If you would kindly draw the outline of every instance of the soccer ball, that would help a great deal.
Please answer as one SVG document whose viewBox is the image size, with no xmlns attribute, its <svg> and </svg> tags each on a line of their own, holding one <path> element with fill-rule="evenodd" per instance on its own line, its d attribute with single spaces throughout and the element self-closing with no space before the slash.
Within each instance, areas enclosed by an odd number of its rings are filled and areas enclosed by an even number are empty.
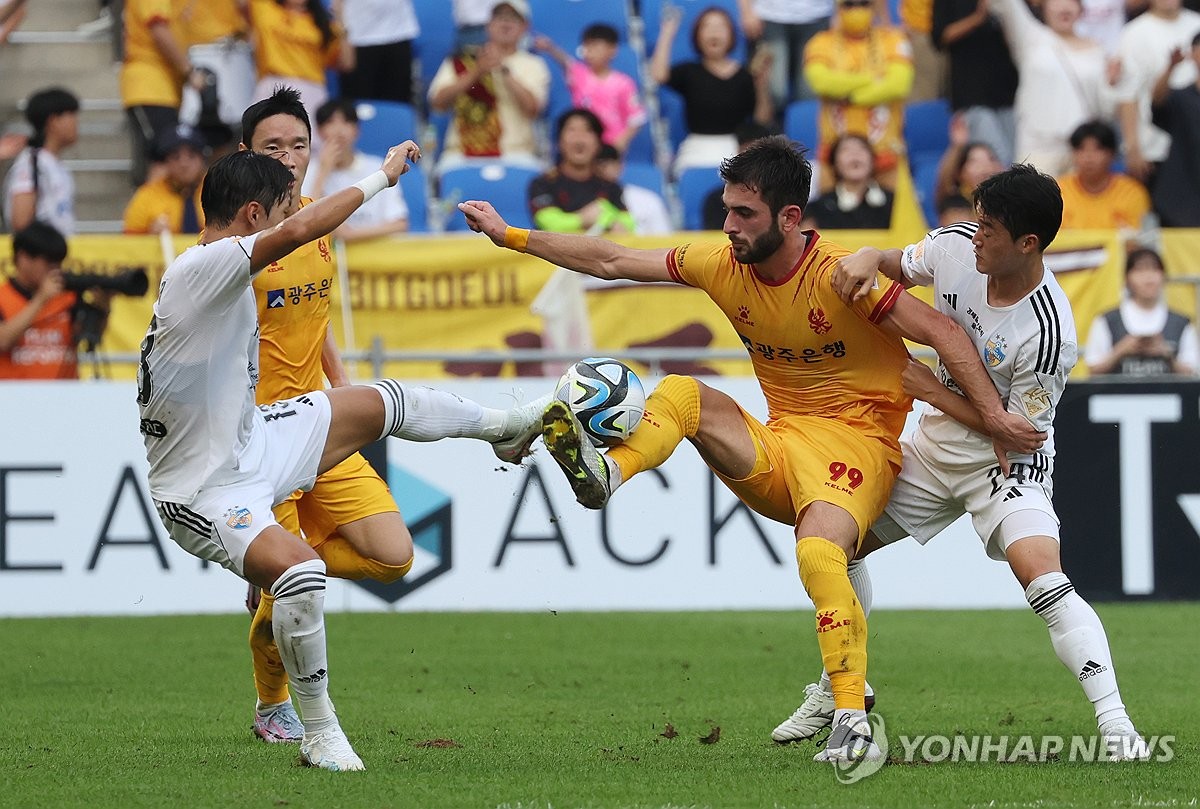
<svg viewBox="0 0 1200 809">
<path fill-rule="evenodd" d="M 561 376 L 555 390 L 555 397 L 568 405 L 595 446 L 614 446 L 629 437 L 638 427 L 645 408 L 645 394 L 641 381 L 630 368 L 618 360 L 610 358 L 586 358 L 574 364 Z"/>
</svg>

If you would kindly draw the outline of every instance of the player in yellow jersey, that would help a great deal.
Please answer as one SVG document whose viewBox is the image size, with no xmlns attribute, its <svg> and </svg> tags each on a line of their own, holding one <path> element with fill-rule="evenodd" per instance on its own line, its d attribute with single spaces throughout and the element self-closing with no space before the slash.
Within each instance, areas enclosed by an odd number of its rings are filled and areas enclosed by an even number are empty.
<svg viewBox="0 0 1200 809">
<path fill-rule="evenodd" d="M 558 401 L 546 406 L 543 437 L 585 507 L 601 508 L 622 481 L 664 462 L 686 437 L 737 497 L 761 514 L 794 527 L 800 577 L 815 606 L 817 639 L 830 674 L 836 706 L 834 728 L 819 761 L 844 761 L 879 756 L 865 712 L 866 620 L 847 575 L 847 565 L 886 503 L 901 462 L 898 438 L 912 401 L 902 392 L 901 375 L 908 358 L 901 337 L 935 347 L 980 411 L 1001 448 L 1033 450 L 1045 439 L 1024 418 L 1008 414 L 965 332 L 953 322 L 888 281 L 851 306 L 842 302 L 831 286 L 831 272 L 847 251 L 799 227 L 810 190 L 811 167 L 795 144 L 777 136 L 762 139 L 721 165 L 728 242 L 698 242 L 669 249 L 636 250 L 596 238 L 510 228 L 488 202 L 468 201 L 459 205 L 472 229 L 486 233 L 495 243 L 595 277 L 684 284 L 702 289 L 720 307 L 742 339 L 769 407 L 766 425 L 751 416 L 729 396 L 690 377 L 667 375 L 648 399 L 643 423 L 632 437 L 603 456 L 593 448 L 569 409 Z"/>
<path fill-rule="evenodd" d="M 350 384 L 330 327 L 329 308 L 334 276 L 333 256 L 327 236 L 306 244 L 266 268 L 254 281 L 260 331 L 258 405 L 283 400 L 326 386 L 341 387 Z M 328 575 L 346 579 L 372 579 L 390 584 L 405 575 L 412 566 L 413 541 L 386 484 L 358 452 L 320 476 L 311 491 L 297 493 L 274 509 L 275 519 L 288 531 L 307 540 L 326 563 Z M 249 107 L 242 118 L 243 148 L 277 158 L 294 174 L 292 213 L 312 202 L 299 194 L 309 164 L 310 122 L 296 90 L 280 87 L 272 96 Z M 272 598 L 264 593 L 255 608 L 256 589 L 252 587 L 248 605 L 254 610 L 250 638 L 258 700 L 253 731 L 267 742 L 300 742 L 304 729 L 290 700 L 286 676 L 272 633 Z M 528 440 L 515 445 L 494 445 L 500 460 L 516 462 L 528 451 Z"/>
</svg>

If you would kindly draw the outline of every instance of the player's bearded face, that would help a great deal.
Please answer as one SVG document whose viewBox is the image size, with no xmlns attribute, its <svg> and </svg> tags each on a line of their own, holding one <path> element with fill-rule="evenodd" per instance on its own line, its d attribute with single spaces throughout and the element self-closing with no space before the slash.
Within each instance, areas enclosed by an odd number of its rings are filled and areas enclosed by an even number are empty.
<svg viewBox="0 0 1200 809">
<path fill-rule="evenodd" d="M 745 242 L 733 242 L 733 248 L 734 256 L 740 263 L 749 264 L 762 262 L 775 253 L 782 245 L 784 241 L 784 235 L 779 226 L 778 219 L 773 217 L 770 225 L 766 231 L 757 237 Z"/>
</svg>

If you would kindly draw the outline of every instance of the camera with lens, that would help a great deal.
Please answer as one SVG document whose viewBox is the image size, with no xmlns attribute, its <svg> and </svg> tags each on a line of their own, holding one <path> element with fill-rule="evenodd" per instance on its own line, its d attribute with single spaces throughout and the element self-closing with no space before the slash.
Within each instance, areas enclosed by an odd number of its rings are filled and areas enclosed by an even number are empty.
<svg viewBox="0 0 1200 809">
<path fill-rule="evenodd" d="M 78 294 L 88 290 L 100 290 L 132 297 L 141 297 L 149 290 L 149 278 L 143 268 L 132 268 L 110 275 L 91 273 L 63 273 L 64 289 Z M 74 308 L 75 339 L 85 352 L 92 353 L 101 340 L 108 316 L 107 310 L 85 301 L 80 296 Z"/>
<path fill-rule="evenodd" d="M 78 293 L 91 289 L 96 289 L 139 298 L 149 290 L 149 279 L 144 269 L 136 268 L 122 271 L 113 275 L 90 273 L 63 273 L 63 289 Z"/>
</svg>

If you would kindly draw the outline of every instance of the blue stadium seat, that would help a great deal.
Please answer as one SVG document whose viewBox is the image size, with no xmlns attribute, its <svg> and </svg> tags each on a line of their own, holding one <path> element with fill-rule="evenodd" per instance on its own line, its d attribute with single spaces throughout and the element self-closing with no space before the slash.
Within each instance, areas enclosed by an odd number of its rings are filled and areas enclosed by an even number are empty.
<svg viewBox="0 0 1200 809">
<path fill-rule="evenodd" d="M 516 227 L 532 227 L 528 201 L 528 184 L 541 173 L 531 168 L 508 165 L 498 161 L 481 165 L 472 165 L 450 169 L 442 173 L 440 183 L 442 200 L 455 203 L 469 199 L 488 200 L 509 224 Z M 468 229 L 464 218 L 459 211 L 452 211 L 446 226 L 446 231 L 464 231 Z"/>
<path fill-rule="evenodd" d="M 454 49 L 456 38 L 456 28 L 447 0 L 414 0 L 414 5 L 420 27 L 420 34 L 413 44 L 417 63 L 419 67 L 421 94 L 425 95 L 434 76 L 441 63 Z"/>
<path fill-rule="evenodd" d="M 360 131 L 358 146 L 359 151 L 373 155 L 384 156 L 392 146 L 409 139 L 420 142 L 421 133 L 418 128 L 413 108 L 408 104 L 386 101 L 363 101 L 356 105 Z"/>
<path fill-rule="evenodd" d="M 713 190 L 722 187 L 723 183 L 716 167 L 698 167 L 684 170 L 678 179 L 677 190 L 683 211 L 683 226 L 685 230 L 698 230 L 703 228 L 702 216 L 704 201 Z"/>
<path fill-rule="evenodd" d="M 938 220 L 935 192 L 939 162 L 937 158 L 925 157 L 916 161 L 910 160 L 910 169 L 913 180 L 913 187 L 922 210 L 930 227 L 936 227 Z"/>
<path fill-rule="evenodd" d="M 903 132 L 910 160 L 923 162 L 930 157 L 940 158 L 949 145 L 949 127 L 952 112 L 946 99 L 935 99 L 928 101 L 916 102 L 906 105 Z"/>
<path fill-rule="evenodd" d="M 409 232 L 416 233 L 429 233 L 428 220 L 428 207 L 426 177 L 420 164 L 415 164 L 400 178 L 399 185 L 409 211 Z"/>
<path fill-rule="evenodd" d="M 793 101 L 785 108 L 784 125 L 784 131 L 787 136 L 808 148 L 810 152 L 815 152 L 819 144 L 819 131 L 818 118 L 820 106 L 819 99 Z"/>
<path fill-rule="evenodd" d="M 691 31 L 696 19 L 702 11 L 711 6 L 718 6 L 729 12 L 734 20 L 736 40 L 734 49 L 731 56 L 739 61 L 745 62 L 746 56 L 746 43 L 740 31 L 739 16 L 736 0 L 641 0 L 641 15 L 643 19 L 647 58 L 652 54 L 658 38 L 663 6 L 669 3 L 681 7 L 684 12 L 679 31 L 672 46 L 671 63 L 694 61 L 699 59 L 692 45 Z"/>
<path fill-rule="evenodd" d="M 655 164 L 643 162 L 636 162 L 629 160 L 624 165 L 621 179 L 622 183 L 640 186 L 656 192 L 661 196 L 664 191 L 664 182 L 662 173 Z"/>
<path fill-rule="evenodd" d="M 684 105 L 682 97 L 674 91 L 662 85 L 657 92 L 660 116 L 665 122 L 667 127 L 669 144 L 673 154 L 677 151 L 681 142 L 688 133 L 684 111 Z"/>
<path fill-rule="evenodd" d="M 532 22 L 531 28 L 534 32 L 548 36 L 569 53 L 579 44 L 581 32 L 592 23 L 607 23 L 616 29 L 622 43 L 628 43 L 629 27 L 629 13 L 627 0 L 531 0 Z"/>
</svg>

